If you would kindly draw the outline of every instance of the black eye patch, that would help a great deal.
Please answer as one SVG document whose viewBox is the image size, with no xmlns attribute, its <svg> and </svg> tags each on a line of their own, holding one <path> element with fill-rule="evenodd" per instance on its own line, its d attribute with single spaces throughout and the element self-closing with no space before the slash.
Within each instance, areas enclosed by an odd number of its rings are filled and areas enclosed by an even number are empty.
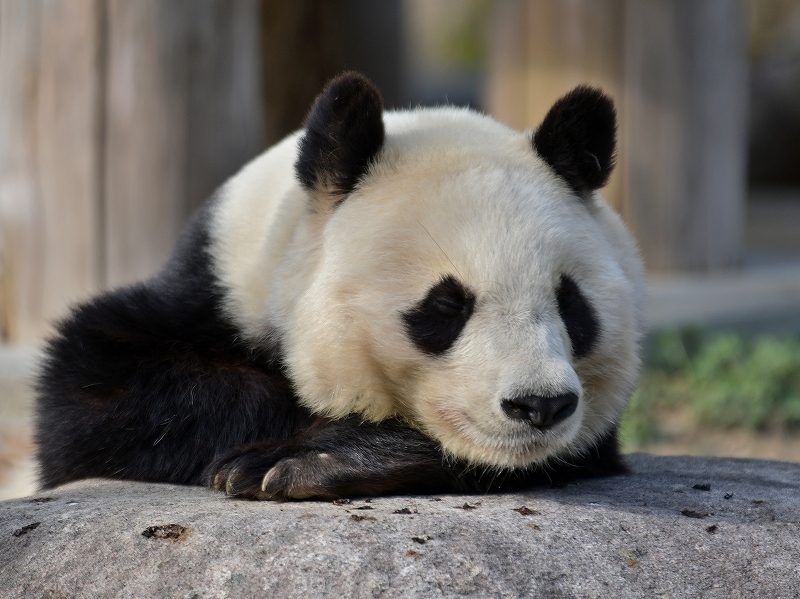
<svg viewBox="0 0 800 599">
<path fill-rule="evenodd" d="M 566 275 L 561 275 L 560 281 L 556 291 L 556 297 L 560 316 L 566 327 L 571 343 L 574 357 L 579 358 L 588 355 L 594 347 L 600 332 L 600 326 L 594 309 L 582 293 L 573 279 Z"/>
<path fill-rule="evenodd" d="M 426 297 L 413 308 L 403 313 L 402 318 L 409 336 L 414 343 L 421 351 L 435 355 L 442 354 L 452 347 L 469 319 L 474 309 L 475 295 L 455 278 L 451 276 L 447 276 L 430 289 Z"/>
</svg>

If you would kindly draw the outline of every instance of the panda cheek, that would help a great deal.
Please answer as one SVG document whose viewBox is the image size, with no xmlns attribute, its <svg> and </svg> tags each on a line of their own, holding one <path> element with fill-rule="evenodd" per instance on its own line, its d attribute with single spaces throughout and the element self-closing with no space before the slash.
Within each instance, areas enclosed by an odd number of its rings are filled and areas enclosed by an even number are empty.
<svg viewBox="0 0 800 599">
<path fill-rule="evenodd" d="M 560 281 L 556 291 L 556 297 L 559 314 L 566 328 L 572 347 L 572 353 L 575 358 L 583 358 L 590 354 L 596 346 L 600 333 L 600 325 L 595 311 L 593 307 L 583 294 L 575 281 L 567 275 L 561 275 Z"/>
</svg>

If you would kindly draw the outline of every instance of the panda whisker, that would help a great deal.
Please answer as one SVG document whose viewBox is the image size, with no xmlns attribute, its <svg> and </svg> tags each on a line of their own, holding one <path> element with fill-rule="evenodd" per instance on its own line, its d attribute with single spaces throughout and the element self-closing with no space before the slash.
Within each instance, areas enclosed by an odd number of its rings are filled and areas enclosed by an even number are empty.
<svg viewBox="0 0 800 599">
<path fill-rule="evenodd" d="M 427 228 L 417 219 L 416 219 L 418 223 L 426 232 L 442 253 L 447 259 L 453 267 L 458 274 L 462 281 L 465 280 L 463 276 L 444 250 L 441 246 L 435 239 Z"/>
<path fill-rule="evenodd" d="M 500 487 L 503 487 L 511 474 L 512 474 L 512 470 L 508 469 L 505 469 L 500 472 L 503 474 L 503 477 L 499 484 Z"/>
<path fill-rule="evenodd" d="M 471 474 L 475 474 L 478 470 L 476 466 L 471 464 L 466 464 L 461 470 L 459 477 L 462 478 L 466 478 Z"/>
<path fill-rule="evenodd" d="M 494 468 L 486 468 L 482 473 L 478 480 L 479 484 L 482 480 L 484 475 L 491 475 L 491 478 L 485 488 L 491 488 L 497 478 L 497 474 Z"/>
</svg>

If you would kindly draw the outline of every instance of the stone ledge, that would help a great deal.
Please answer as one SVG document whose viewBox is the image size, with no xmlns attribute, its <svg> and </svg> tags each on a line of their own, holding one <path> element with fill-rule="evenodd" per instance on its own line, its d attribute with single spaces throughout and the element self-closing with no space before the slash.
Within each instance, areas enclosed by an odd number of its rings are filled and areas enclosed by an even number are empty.
<svg viewBox="0 0 800 599">
<path fill-rule="evenodd" d="M 327 502 L 263 503 L 232 500 L 205 489 L 109 481 L 90 481 L 69 485 L 35 497 L 0 503 L 0 594 L 4 597 L 116 597 L 453 597 L 721 597 L 795 597 L 800 587 L 800 465 L 756 460 L 657 457 L 640 454 L 629 457 L 636 475 L 575 483 L 566 487 L 495 496 L 389 497 L 338 505 Z"/>
</svg>

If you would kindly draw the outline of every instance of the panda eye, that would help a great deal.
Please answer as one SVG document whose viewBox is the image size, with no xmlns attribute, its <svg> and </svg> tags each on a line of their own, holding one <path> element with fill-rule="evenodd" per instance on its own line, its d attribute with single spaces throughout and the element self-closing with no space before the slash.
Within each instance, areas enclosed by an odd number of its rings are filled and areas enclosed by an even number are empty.
<svg viewBox="0 0 800 599">
<path fill-rule="evenodd" d="M 577 358 L 584 357 L 592 351 L 600 332 L 600 326 L 594 308 L 581 292 L 577 284 L 571 277 L 562 274 L 556 292 L 556 297 L 560 316 L 565 325 L 571 342 L 573 355 Z"/>
<path fill-rule="evenodd" d="M 460 296 L 456 297 L 448 296 L 441 296 L 433 298 L 433 305 L 443 316 L 454 317 L 461 314 L 468 309 L 466 297 Z"/>
<path fill-rule="evenodd" d="M 452 347 L 466 324 L 474 309 L 475 297 L 473 293 L 452 276 L 447 276 L 431 288 L 425 298 L 413 308 L 401 314 L 410 338 L 420 350 L 435 355 L 442 354 Z"/>
</svg>

